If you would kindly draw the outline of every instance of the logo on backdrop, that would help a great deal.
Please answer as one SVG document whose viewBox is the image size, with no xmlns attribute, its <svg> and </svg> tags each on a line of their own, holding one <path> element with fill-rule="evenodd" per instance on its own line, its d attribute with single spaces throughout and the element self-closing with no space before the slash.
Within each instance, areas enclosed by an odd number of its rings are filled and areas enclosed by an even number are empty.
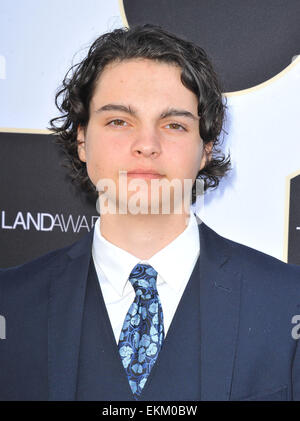
<svg viewBox="0 0 300 421">
<path fill-rule="evenodd" d="M 300 265 L 300 170 L 287 177 L 287 195 L 286 204 L 287 208 L 286 217 L 287 218 L 286 225 L 286 259 L 288 263 L 296 264 Z"/>
<path fill-rule="evenodd" d="M 62 232 L 70 232 L 79 233 L 83 231 L 89 232 L 93 227 L 99 215 L 88 218 L 84 215 L 79 215 L 75 216 L 71 214 L 67 215 L 61 214 L 53 214 L 42 212 L 33 213 L 20 211 L 15 214 L 9 214 L 6 210 L 1 210 L 1 229 L 6 230 L 13 230 L 20 229 L 25 230 L 48 231 L 58 230 Z"/>
</svg>

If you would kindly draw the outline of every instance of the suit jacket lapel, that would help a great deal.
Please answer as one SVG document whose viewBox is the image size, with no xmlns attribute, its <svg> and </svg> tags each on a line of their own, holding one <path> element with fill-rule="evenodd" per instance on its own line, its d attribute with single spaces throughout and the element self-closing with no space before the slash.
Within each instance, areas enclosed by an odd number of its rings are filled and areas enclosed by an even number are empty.
<svg viewBox="0 0 300 421">
<path fill-rule="evenodd" d="M 51 268 L 51 275 L 49 297 L 48 344 L 49 400 L 75 400 L 77 377 L 77 369 L 80 345 L 80 336 L 86 286 L 94 229 L 85 236 L 71 248 L 67 254 L 62 254 L 61 258 L 56 267 Z"/>
<path fill-rule="evenodd" d="M 200 281 L 200 304 L 201 326 L 201 400 L 228 400 L 230 396 L 234 362 L 237 344 L 240 303 L 241 277 L 238 264 L 231 248 L 227 242 L 204 224 L 202 222 L 199 227 L 200 237 L 200 257 L 199 261 Z"/>
</svg>

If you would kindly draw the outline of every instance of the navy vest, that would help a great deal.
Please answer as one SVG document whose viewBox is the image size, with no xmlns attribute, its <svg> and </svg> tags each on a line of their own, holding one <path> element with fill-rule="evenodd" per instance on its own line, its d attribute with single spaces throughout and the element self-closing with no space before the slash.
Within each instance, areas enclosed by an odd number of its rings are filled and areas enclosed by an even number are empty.
<svg viewBox="0 0 300 421">
<path fill-rule="evenodd" d="M 175 401 L 200 400 L 200 290 L 199 257 L 178 306 L 160 353 L 148 378 L 139 400 L 150 401 Z M 76 400 L 121 401 L 134 400 L 118 351 L 117 346 L 104 301 L 92 258 L 91 258 L 88 275 L 83 315 L 78 368 Z"/>
</svg>

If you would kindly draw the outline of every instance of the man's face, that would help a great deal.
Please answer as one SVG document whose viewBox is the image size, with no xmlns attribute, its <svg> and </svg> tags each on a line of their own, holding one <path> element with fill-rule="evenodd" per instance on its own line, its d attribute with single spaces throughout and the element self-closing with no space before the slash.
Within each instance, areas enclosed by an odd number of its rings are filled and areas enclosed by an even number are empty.
<svg viewBox="0 0 300 421">
<path fill-rule="evenodd" d="M 151 178 L 155 178 L 169 180 L 178 179 L 183 183 L 184 178 L 194 181 L 199 170 L 203 168 L 213 144 L 208 144 L 204 150 L 199 131 L 199 119 L 197 111 L 198 104 L 196 95 L 183 85 L 180 78 L 181 70 L 178 66 L 145 59 L 133 59 L 124 61 L 111 63 L 105 67 L 96 85 L 95 91 L 90 103 L 90 117 L 85 133 L 82 127 L 78 129 L 78 153 L 81 160 L 86 162 L 88 175 L 95 186 L 102 179 L 112 179 L 116 187 L 116 200 L 118 204 L 119 192 L 120 171 L 127 171 L 127 183 L 137 177 L 149 186 L 149 192 L 151 192 Z M 128 172 L 141 169 L 156 171 L 159 175 L 132 174 Z M 127 190 L 128 199 L 135 193 Z"/>
</svg>

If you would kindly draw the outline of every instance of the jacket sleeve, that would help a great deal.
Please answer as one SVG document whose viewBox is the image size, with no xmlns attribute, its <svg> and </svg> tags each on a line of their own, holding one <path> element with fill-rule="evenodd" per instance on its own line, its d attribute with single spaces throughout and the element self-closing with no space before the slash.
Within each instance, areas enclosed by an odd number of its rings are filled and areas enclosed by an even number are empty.
<svg viewBox="0 0 300 421">
<path fill-rule="evenodd" d="M 295 401 L 300 401 L 300 338 L 298 339 L 297 340 L 296 351 L 294 357 L 292 369 L 292 400 Z"/>
</svg>

